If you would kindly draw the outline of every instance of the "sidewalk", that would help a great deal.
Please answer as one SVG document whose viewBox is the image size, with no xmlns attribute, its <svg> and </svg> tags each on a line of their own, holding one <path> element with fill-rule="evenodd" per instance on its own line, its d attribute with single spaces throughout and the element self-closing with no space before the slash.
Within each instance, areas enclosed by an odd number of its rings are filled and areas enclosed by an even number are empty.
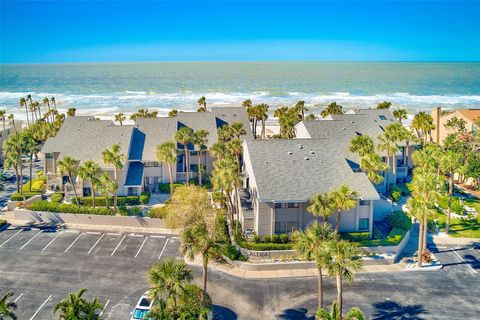
<svg viewBox="0 0 480 320">
<path fill-rule="evenodd" d="M 267 279 L 286 278 L 309 277 L 317 277 L 317 269 L 315 268 L 296 269 L 284 270 L 279 270 L 257 271 L 247 270 L 225 263 L 219 263 L 213 261 L 209 263 L 209 269 L 219 271 L 238 278 L 255 279 Z M 402 262 L 397 264 L 389 265 L 374 265 L 364 266 L 359 273 L 368 273 L 391 272 L 406 272 L 406 264 Z M 192 261 L 185 261 L 190 265 L 201 267 L 203 263 L 199 255 Z"/>
</svg>

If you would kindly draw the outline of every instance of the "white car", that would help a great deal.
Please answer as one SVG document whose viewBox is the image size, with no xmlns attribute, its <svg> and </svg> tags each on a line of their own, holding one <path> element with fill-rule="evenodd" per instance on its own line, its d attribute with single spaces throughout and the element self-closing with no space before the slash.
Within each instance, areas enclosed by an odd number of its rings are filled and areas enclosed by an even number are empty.
<svg viewBox="0 0 480 320">
<path fill-rule="evenodd" d="M 136 305 L 132 313 L 131 314 L 131 320 L 135 320 L 146 319 L 146 315 L 148 314 L 151 309 L 153 302 L 148 296 L 148 291 L 141 296 Z"/>
</svg>

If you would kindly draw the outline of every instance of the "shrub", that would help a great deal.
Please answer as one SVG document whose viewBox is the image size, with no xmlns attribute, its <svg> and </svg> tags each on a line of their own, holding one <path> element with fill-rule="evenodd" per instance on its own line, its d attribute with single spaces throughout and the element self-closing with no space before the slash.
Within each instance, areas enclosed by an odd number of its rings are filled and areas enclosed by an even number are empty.
<svg viewBox="0 0 480 320">
<path fill-rule="evenodd" d="M 155 207 L 151 208 L 148 212 L 148 216 L 151 218 L 165 218 L 165 217 L 167 213 L 167 208 L 164 206 L 160 207 Z"/>
<path fill-rule="evenodd" d="M 284 243 L 284 244 L 289 242 L 289 238 L 288 234 L 280 234 L 279 239 L 280 237 L 280 243 Z"/>
<path fill-rule="evenodd" d="M 121 196 L 117 197 L 117 205 L 120 206 L 128 206 L 139 205 L 140 201 L 138 196 Z M 83 206 L 92 207 L 93 205 L 93 201 L 92 197 L 79 197 L 79 203 Z M 105 197 L 96 197 L 95 200 L 95 205 L 98 206 L 106 206 L 106 202 Z M 108 205 L 113 206 L 114 201 L 113 197 L 109 197 L 108 200 Z M 75 198 L 72 198 L 71 202 L 73 203 L 75 202 Z"/>
<path fill-rule="evenodd" d="M 139 200 L 141 204 L 147 204 L 149 201 L 150 197 L 150 193 L 146 191 L 145 191 L 141 193 Z"/>
<path fill-rule="evenodd" d="M 41 178 L 37 178 L 39 179 L 33 179 L 32 182 L 32 191 L 38 192 L 42 191 L 43 187 L 45 183 L 43 179 Z M 21 189 L 22 189 L 23 192 L 30 192 L 30 181 L 27 182 L 27 183 L 23 185 Z"/>
<path fill-rule="evenodd" d="M 241 242 L 236 242 L 242 247 L 251 250 L 261 251 L 272 250 L 291 250 L 294 244 L 290 243 L 285 243 L 287 244 L 279 243 L 256 243 L 243 241 Z"/>
<path fill-rule="evenodd" d="M 385 221 L 393 228 L 400 228 L 405 230 L 409 230 L 411 228 L 412 224 L 411 219 L 402 211 L 394 211 L 393 213 L 385 217 Z"/>
<path fill-rule="evenodd" d="M 274 243 L 280 243 L 280 239 L 279 235 L 275 234 L 274 233 L 271 237 L 271 242 Z"/>
<path fill-rule="evenodd" d="M 45 172 L 43 170 L 39 170 L 41 171 L 38 171 L 36 175 L 38 179 L 39 178 L 44 178 Z"/>
<path fill-rule="evenodd" d="M 264 236 L 263 238 L 263 242 L 266 243 L 270 243 L 271 241 L 271 237 L 267 235 L 268 236 Z"/>
<path fill-rule="evenodd" d="M 225 250 L 224 254 L 231 260 L 235 260 L 246 261 L 246 257 L 244 257 L 238 249 L 234 246 L 230 244 L 228 244 L 225 246 Z"/>
<path fill-rule="evenodd" d="M 129 209 L 128 210 L 128 214 L 132 216 L 141 216 L 143 212 L 141 208 L 137 206 L 133 207 Z"/>
<path fill-rule="evenodd" d="M 25 195 L 25 199 L 31 198 L 32 197 L 36 195 L 41 195 L 41 192 L 23 192 L 23 195 L 17 192 L 16 192 L 12 194 L 10 198 L 11 201 L 23 201 Z"/>
<path fill-rule="evenodd" d="M 55 202 L 41 201 L 37 201 L 28 205 L 28 209 L 35 211 L 43 211 L 61 213 L 71 213 L 82 214 L 105 215 L 113 215 L 113 211 L 109 209 L 101 207 L 101 208 L 78 207 L 73 204 L 60 204 Z"/>
<path fill-rule="evenodd" d="M 370 240 L 370 233 L 368 232 L 350 232 L 348 233 L 341 233 L 341 238 L 353 242 L 359 242 L 363 241 Z"/>
<path fill-rule="evenodd" d="M 255 234 L 254 234 L 252 239 L 254 243 L 260 243 L 260 236 L 259 236 Z"/>
<path fill-rule="evenodd" d="M 50 200 L 53 202 L 59 203 L 63 200 L 64 196 L 64 193 L 62 192 L 58 192 L 54 193 L 51 197 L 50 195 Z"/>
<path fill-rule="evenodd" d="M 159 184 L 159 192 L 167 194 L 170 194 L 170 185 L 169 183 L 165 183 L 163 184 Z M 177 188 L 184 185 L 185 184 L 179 183 L 173 183 L 173 189 L 174 193 L 176 189 Z"/>
</svg>

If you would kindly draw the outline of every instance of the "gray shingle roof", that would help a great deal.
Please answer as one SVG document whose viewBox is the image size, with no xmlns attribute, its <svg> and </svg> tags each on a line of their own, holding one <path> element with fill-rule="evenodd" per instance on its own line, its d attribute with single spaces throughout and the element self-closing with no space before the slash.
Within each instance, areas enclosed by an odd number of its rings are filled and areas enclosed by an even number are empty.
<svg viewBox="0 0 480 320">
<path fill-rule="evenodd" d="M 122 154 L 128 155 L 129 151 L 130 141 L 134 127 L 130 125 L 118 126 L 111 121 L 103 120 L 98 120 L 93 117 L 83 116 L 67 117 L 64 123 L 55 137 L 47 140 L 42 148 L 42 152 L 47 153 L 59 152 L 59 159 L 69 156 L 81 161 L 92 160 L 100 163 L 102 167 L 108 167 L 103 163 L 102 156 L 103 150 L 110 148 L 115 144 L 120 144 Z"/>
<path fill-rule="evenodd" d="M 306 201 L 316 194 L 331 191 L 341 185 L 346 184 L 359 193 L 360 197 L 364 199 L 378 199 L 379 195 L 364 173 L 354 173 L 348 162 L 348 152 L 338 146 L 338 142 L 334 139 L 273 139 L 271 140 L 247 140 L 244 144 L 249 156 L 257 186 L 258 196 L 261 201 Z"/>
<path fill-rule="evenodd" d="M 162 117 L 157 118 L 150 118 L 138 119 L 136 123 L 139 131 L 145 134 L 145 138 L 141 161 L 156 161 L 156 149 L 157 145 L 161 144 L 167 141 L 173 141 L 175 133 L 177 129 L 177 120 L 174 118 Z"/>
</svg>

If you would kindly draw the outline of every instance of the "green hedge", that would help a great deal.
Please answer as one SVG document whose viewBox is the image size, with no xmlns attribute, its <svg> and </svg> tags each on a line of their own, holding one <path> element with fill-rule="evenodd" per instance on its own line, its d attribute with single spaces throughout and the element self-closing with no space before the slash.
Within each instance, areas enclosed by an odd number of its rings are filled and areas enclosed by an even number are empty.
<svg viewBox="0 0 480 320">
<path fill-rule="evenodd" d="M 346 233 L 342 233 L 340 234 L 343 239 L 348 241 L 355 242 L 366 241 L 370 240 L 370 233 L 368 232 L 350 232 Z"/>
<path fill-rule="evenodd" d="M 246 249 L 259 251 L 274 250 L 290 250 L 294 247 L 292 243 L 285 243 L 287 244 L 279 243 L 256 243 L 244 241 L 240 241 L 242 242 L 237 242 L 239 246 L 240 246 Z"/>
<path fill-rule="evenodd" d="M 245 261 L 248 259 L 246 257 L 242 255 L 242 254 L 236 247 L 229 243 L 225 246 L 224 252 L 226 257 L 227 256 L 230 260 L 234 260 Z"/>
<path fill-rule="evenodd" d="M 151 218 L 165 218 L 167 213 L 167 210 L 165 206 L 161 207 L 155 207 L 151 208 L 148 212 L 148 216 Z"/>
<path fill-rule="evenodd" d="M 23 195 L 17 192 L 15 192 L 10 196 L 10 200 L 13 201 L 23 201 L 25 195 L 25 199 L 31 198 L 32 197 L 36 195 L 40 195 L 43 193 L 39 192 L 23 192 Z"/>
<path fill-rule="evenodd" d="M 163 184 L 159 184 L 159 192 L 167 194 L 170 194 L 170 185 L 169 183 L 165 183 Z M 173 183 L 173 191 L 175 191 L 175 189 L 184 185 L 183 183 Z"/>
<path fill-rule="evenodd" d="M 139 205 L 140 201 L 138 196 L 121 196 L 117 197 L 117 205 L 120 206 L 128 206 Z M 91 207 L 93 206 L 93 201 L 91 196 L 87 196 L 89 197 L 79 197 L 79 202 L 82 206 Z M 106 204 L 105 197 L 95 197 L 95 205 L 98 206 L 106 206 Z M 109 197 L 108 200 L 109 205 L 113 206 L 114 201 L 113 197 Z M 75 198 L 73 197 L 71 201 L 73 203 L 75 203 Z"/>
<path fill-rule="evenodd" d="M 381 246 L 393 246 L 397 245 L 401 242 L 407 231 L 407 230 L 396 227 L 395 227 L 389 232 L 388 236 L 384 239 L 378 239 L 366 241 L 360 241 L 358 245 L 366 247 Z"/>
<path fill-rule="evenodd" d="M 43 211 L 61 213 L 73 213 L 82 214 L 105 215 L 113 215 L 113 211 L 109 209 L 101 207 L 97 208 L 83 207 L 78 207 L 74 204 L 60 204 L 55 202 L 41 201 L 37 201 L 28 205 L 28 209 L 35 211 Z"/>
<path fill-rule="evenodd" d="M 50 200 L 53 202 L 59 203 L 63 200 L 64 196 L 64 193 L 62 192 L 58 192 L 54 193 L 51 197 L 50 195 Z"/>
<path fill-rule="evenodd" d="M 411 228 L 412 224 L 411 219 L 402 211 L 394 211 L 393 213 L 385 217 L 385 221 L 393 228 L 400 228 L 405 230 L 409 230 Z"/>
<path fill-rule="evenodd" d="M 139 200 L 141 204 L 147 204 L 149 201 L 150 197 L 150 193 L 146 191 L 145 191 L 141 193 Z"/>
</svg>

